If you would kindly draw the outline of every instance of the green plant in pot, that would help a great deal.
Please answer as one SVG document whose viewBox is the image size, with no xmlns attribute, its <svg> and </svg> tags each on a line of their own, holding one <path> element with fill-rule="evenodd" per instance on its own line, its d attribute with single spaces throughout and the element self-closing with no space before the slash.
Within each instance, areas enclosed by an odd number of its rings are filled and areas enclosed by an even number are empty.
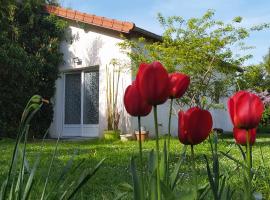
<svg viewBox="0 0 270 200">
<path fill-rule="evenodd" d="M 117 128 L 119 127 L 120 113 L 118 109 L 118 93 L 119 83 L 121 71 L 121 67 L 119 63 L 115 60 L 111 60 L 112 68 L 106 67 L 106 91 L 107 111 L 107 130 L 104 131 L 104 139 L 107 140 L 113 140 L 120 139 L 120 130 Z"/>
<path fill-rule="evenodd" d="M 104 139 L 107 140 L 116 140 L 120 139 L 120 130 L 105 130 L 104 133 Z"/>
</svg>

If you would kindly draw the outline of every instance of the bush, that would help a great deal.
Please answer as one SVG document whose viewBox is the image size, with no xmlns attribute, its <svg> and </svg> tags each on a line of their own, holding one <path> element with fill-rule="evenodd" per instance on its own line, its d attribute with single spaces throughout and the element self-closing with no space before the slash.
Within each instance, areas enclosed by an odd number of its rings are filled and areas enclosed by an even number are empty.
<svg viewBox="0 0 270 200">
<path fill-rule="evenodd" d="M 43 6 L 46 0 L 40 1 L 34 1 L 26 0 L 19 4 L 18 1 L 7 1 L 5 6 L 0 7 L 0 61 L 0 111 L 0 134 L 4 134 L 7 136 L 14 136 L 19 123 L 20 115 L 27 101 L 28 97 L 37 93 L 41 94 L 44 98 L 49 99 L 54 95 L 55 87 L 55 81 L 58 76 L 58 66 L 62 61 L 62 55 L 59 50 L 59 46 L 64 34 L 67 24 L 65 21 L 61 20 L 55 16 L 46 15 L 43 11 Z M 32 123 L 35 135 L 38 136 L 43 135 L 49 126 L 52 120 L 53 112 L 52 106 L 48 106 L 39 113 L 37 119 Z"/>
<path fill-rule="evenodd" d="M 120 131 L 118 130 L 106 130 L 108 131 L 104 131 L 104 139 L 107 140 L 119 140 L 120 138 Z"/>
</svg>

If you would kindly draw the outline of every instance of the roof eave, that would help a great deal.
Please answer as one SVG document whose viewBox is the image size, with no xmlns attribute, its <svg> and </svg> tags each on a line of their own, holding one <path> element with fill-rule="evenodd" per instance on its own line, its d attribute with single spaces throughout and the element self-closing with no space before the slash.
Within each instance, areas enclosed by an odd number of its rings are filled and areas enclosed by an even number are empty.
<svg viewBox="0 0 270 200">
<path fill-rule="evenodd" d="M 156 41 L 160 41 L 158 42 L 162 41 L 162 36 L 156 34 L 146 30 L 138 27 L 135 25 L 134 24 L 134 28 L 130 31 L 131 35 L 133 33 L 139 33 L 137 34 L 142 35 L 148 38 L 150 38 Z"/>
</svg>

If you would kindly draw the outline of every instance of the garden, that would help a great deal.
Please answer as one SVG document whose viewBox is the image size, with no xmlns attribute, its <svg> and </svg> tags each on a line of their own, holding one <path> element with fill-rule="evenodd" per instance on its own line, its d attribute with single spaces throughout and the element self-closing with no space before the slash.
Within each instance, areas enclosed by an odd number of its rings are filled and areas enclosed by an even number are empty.
<svg viewBox="0 0 270 200">
<path fill-rule="evenodd" d="M 52 15 L 43 15 L 40 11 L 44 2 L 25 1 L 22 5 L 16 1 L 8 1 L 6 7 L 0 7 L 0 11 L 6 20 L 0 19 L 0 24 L 3 28 L 0 32 L 0 81 L 5 84 L 0 89 L 0 154 L 0 200 L 12 199 L 96 199 L 175 200 L 181 199 L 248 200 L 270 199 L 270 137 L 269 133 L 270 115 L 270 93 L 269 89 L 270 77 L 270 54 L 266 55 L 259 65 L 244 66 L 244 62 L 252 55 L 235 55 L 233 44 L 242 49 L 249 48 L 243 43 L 253 31 L 262 31 L 269 28 L 269 24 L 260 24 L 249 28 L 241 27 L 242 17 L 237 17 L 228 23 L 214 19 L 215 12 L 209 9 L 201 18 L 191 18 L 186 20 L 179 16 L 165 17 L 158 13 L 158 20 L 165 30 L 161 41 L 149 42 L 143 37 L 135 41 L 125 38 L 117 45 L 131 59 L 134 81 L 126 87 L 121 101 L 125 110 L 136 122 L 138 133 L 138 140 L 122 141 L 117 136 L 109 138 L 63 140 L 49 138 L 49 128 L 53 114 L 53 97 L 59 72 L 56 67 L 64 60 L 59 48 L 69 23 Z M 108 131 L 118 132 L 120 115 L 115 105 L 115 98 L 119 95 L 115 92 L 114 77 L 118 80 L 119 72 L 113 75 L 113 85 L 110 85 L 111 77 L 107 79 Z M 230 133 L 219 132 L 213 125 L 214 119 L 210 111 L 214 109 L 226 110 L 234 127 Z M 167 115 L 168 121 L 168 130 L 160 133 L 158 107 L 166 103 L 170 106 Z M 150 114 L 154 128 L 154 137 L 147 140 L 142 139 L 141 123 Z M 177 108 L 178 131 L 175 138 L 171 132 L 172 107 Z M 226 105 L 220 102 L 221 98 L 226 98 Z M 26 37 L 30 32 L 32 37 Z"/>
</svg>

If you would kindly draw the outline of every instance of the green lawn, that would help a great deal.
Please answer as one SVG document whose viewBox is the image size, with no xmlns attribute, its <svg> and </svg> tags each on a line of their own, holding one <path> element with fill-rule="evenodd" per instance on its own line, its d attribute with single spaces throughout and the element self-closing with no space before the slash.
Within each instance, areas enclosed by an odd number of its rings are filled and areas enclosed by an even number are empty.
<svg viewBox="0 0 270 200">
<path fill-rule="evenodd" d="M 138 154 L 137 142 L 133 141 L 127 142 L 116 141 L 112 142 L 108 141 L 88 140 L 82 141 L 60 141 L 56 162 L 54 163 L 50 185 L 54 182 L 60 171 L 76 150 L 78 151 L 75 160 L 75 164 L 85 159 L 85 161 L 81 168 L 94 167 L 102 158 L 106 158 L 105 162 L 94 178 L 85 186 L 79 194 L 80 199 L 114 199 L 119 191 L 118 186 L 121 183 L 127 182 L 131 183 L 131 177 L 129 171 L 129 161 L 131 156 Z M 56 141 L 52 140 L 48 140 L 42 146 L 42 141 L 29 142 L 27 149 L 27 157 L 31 164 L 35 160 L 37 153 L 41 152 L 42 159 L 38 171 L 38 179 L 34 187 L 35 191 L 40 191 L 44 183 L 44 178 L 46 175 L 55 145 Z M 6 174 L 11 155 L 13 149 L 14 141 L 9 139 L 4 139 L 0 141 L 0 156 L 1 154 L 0 164 L 1 168 L 0 173 L 0 181 L 2 182 Z M 206 140 L 204 143 L 196 146 L 195 149 L 197 167 L 199 171 L 201 185 L 207 181 L 205 162 L 202 155 L 206 154 L 210 157 L 210 145 Z M 266 162 L 270 161 L 270 138 L 266 135 L 257 136 L 257 140 L 253 155 L 255 169 L 260 165 L 260 151 L 259 146 L 261 146 Z M 221 157 L 221 170 L 228 173 L 231 177 L 231 184 L 238 188 L 242 181 L 239 169 L 235 168 L 236 164 L 232 161 L 224 157 Z M 219 140 L 219 150 L 225 152 L 230 150 L 230 154 L 241 159 L 240 153 L 231 136 Z M 182 146 L 176 138 L 172 140 L 171 156 L 172 160 L 171 165 L 173 165 L 179 158 Z M 155 147 L 155 141 L 148 141 L 143 143 L 144 153 L 145 159 L 148 152 Z M 264 184 L 259 180 L 255 180 L 254 183 L 258 191 L 265 192 Z M 187 160 L 181 168 L 181 172 L 185 172 L 187 175 L 190 170 L 187 156 Z M 181 187 L 188 187 L 189 181 L 188 175 Z M 71 178 L 78 178 L 78 174 L 70 174 Z M 163 140 L 159 141 L 162 145 Z M 190 151 L 186 152 L 189 156 Z M 66 188 L 58 188 L 61 190 Z"/>
</svg>

